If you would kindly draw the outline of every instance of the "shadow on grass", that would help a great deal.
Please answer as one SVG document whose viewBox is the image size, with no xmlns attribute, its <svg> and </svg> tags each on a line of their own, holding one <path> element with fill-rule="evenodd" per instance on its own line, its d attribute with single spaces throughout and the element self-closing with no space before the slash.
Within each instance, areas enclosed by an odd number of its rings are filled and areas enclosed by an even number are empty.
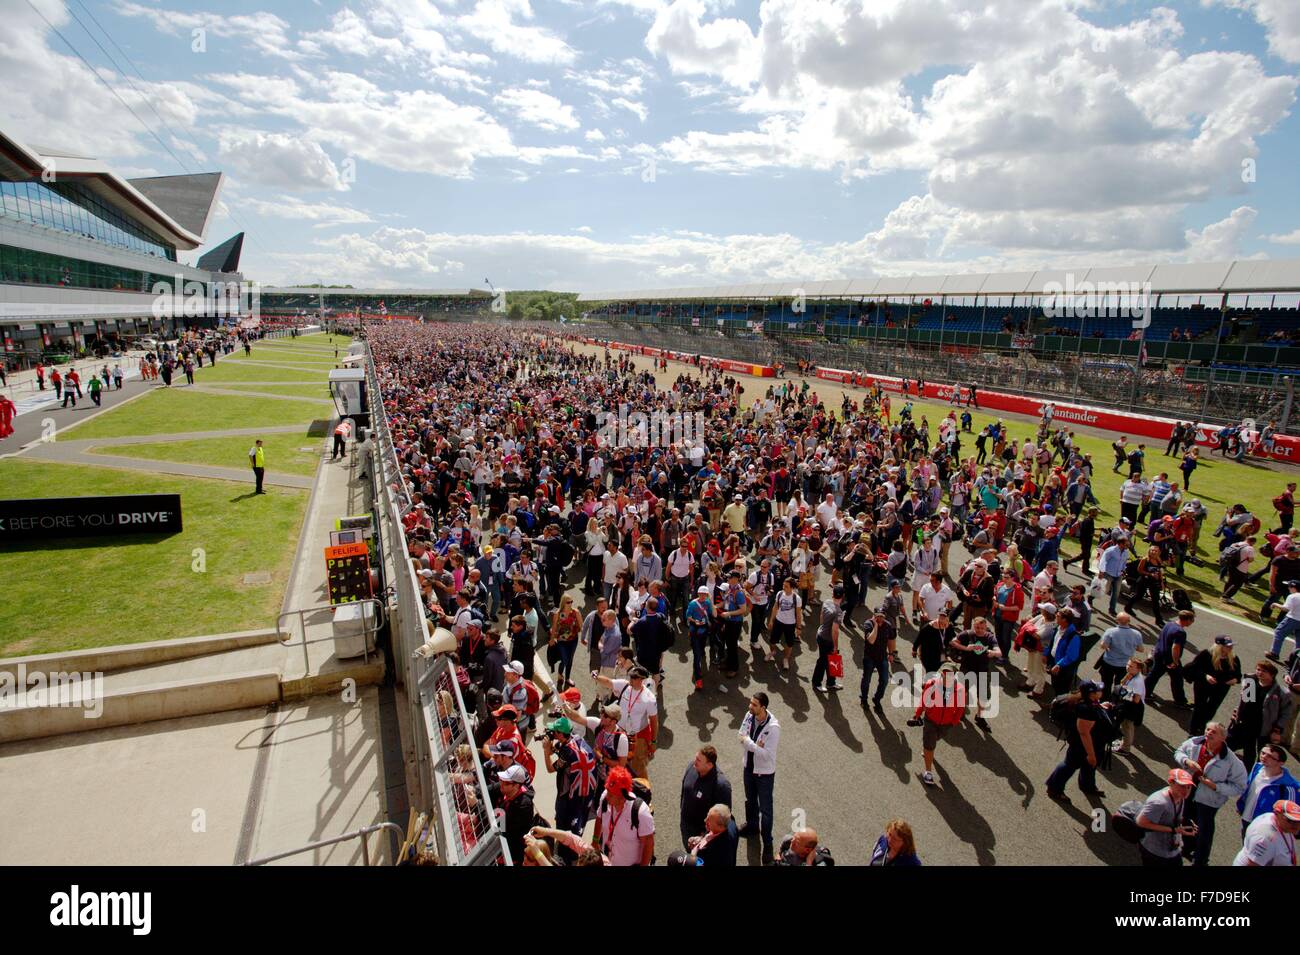
<svg viewBox="0 0 1300 955">
<path fill-rule="evenodd" d="M 18 539 L 8 541 L 0 548 L 0 552 L 15 553 L 74 550 L 109 547 L 118 548 L 155 545 L 182 534 L 183 530 L 166 533 L 135 535 L 129 537 L 91 536 L 60 539 L 56 540 Z"/>
</svg>

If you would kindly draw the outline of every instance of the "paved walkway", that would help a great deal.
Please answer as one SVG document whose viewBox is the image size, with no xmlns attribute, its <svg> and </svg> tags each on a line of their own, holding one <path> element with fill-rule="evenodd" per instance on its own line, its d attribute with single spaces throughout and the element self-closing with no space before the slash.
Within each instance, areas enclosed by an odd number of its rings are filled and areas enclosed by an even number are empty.
<svg viewBox="0 0 1300 955">
<path fill-rule="evenodd" d="M 38 441 L 25 451 L 26 458 L 50 462 L 145 471 L 156 474 L 166 474 L 243 482 L 249 482 L 251 473 L 248 468 L 233 468 L 160 460 L 90 453 L 89 448 L 195 440 L 237 436 L 257 436 L 272 433 L 296 433 L 304 430 L 304 424 L 255 428 L 245 428 L 211 431 L 70 440 Z M 264 483 L 274 486 L 297 488 L 310 488 L 315 478 L 267 471 Z"/>
<path fill-rule="evenodd" d="M 734 789 L 733 804 L 743 819 L 742 752 L 735 735 L 752 692 L 766 691 L 783 729 L 775 790 L 775 833 L 778 840 L 797 819 L 815 828 L 840 864 L 865 865 L 873 843 L 889 819 L 901 816 L 912 825 L 924 864 L 1136 865 L 1137 849 L 1109 832 L 1093 832 L 1093 810 L 1111 811 L 1127 799 L 1142 798 L 1162 787 L 1173 749 L 1187 738 L 1188 713 L 1165 702 L 1148 707 L 1131 756 L 1115 756 L 1097 778 L 1107 795 L 1090 799 L 1079 792 L 1077 778 L 1067 786 L 1069 803 L 1059 804 L 1046 797 L 1044 784 L 1063 749 L 1045 706 L 1020 688 L 1026 655 L 1014 652 L 1010 666 L 996 665 L 1000 678 L 999 708 L 986 734 L 967 720 L 947 734 L 936 753 L 940 787 L 923 786 L 921 732 L 904 724 L 912 714 L 903 701 L 887 694 L 882 713 L 858 705 L 864 639 L 858 625 L 841 634 L 846 677 L 842 693 L 815 693 L 809 681 L 816 654 L 812 625 L 806 622 L 791 674 L 755 657 L 742 636 L 739 677 L 727 681 L 714 669 L 705 676 L 705 692 L 693 692 L 689 645 L 680 637 L 663 659 L 667 678 L 660 700 L 661 728 L 658 755 L 649 767 L 652 788 L 670 798 L 654 801 L 660 859 L 679 846 L 677 793 L 682 775 L 700 744 L 713 743 Z M 1217 634 L 1231 635 L 1244 668 L 1250 670 L 1271 642 L 1266 628 L 1203 607 L 1190 631 L 1189 653 L 1209 647 Z M 1240 845 L 1237 813 L 1229 806 L 1221 811 L 1211 862 L 1226 866 Z M 905 679 L 916 629 L 902 623 L 895 677 Z M 838 407 L 842 388 L 818 379 L 810 384 L 830 407 Z M 1142 604 L 1135 619 L 1150 649 L 1156 633 Z M 755 839 L 741 846 L 740 864 L 759 864 L 759 843 Z M 583 665 L 573 669 L 585 701 L 595 690 Z M 657 374 L 663 388 L 687 367 L 671 360 L 668 372 Z M 1095 648 L 1080 667 L 1080 678 L 1095 678 Z M 1092 630 L 1098 634 L 1113 624 L 1108 614 L 1096 612 Z M 873 582 L 863 605 L 878 606 L 884 591 Z M 1230 693 L 1216 715 L 1227 720 L 1239 694 Z M 593 606 L 576 586 L 568 589 L 583 613 Z M 951 566 L 958 566 L 966 555 L 960 544 L 954 544 Z M 650 370 L 650 359 L 634 356 L 637 370 Z M 1162 680 L 1156 697 L 1169 700 L 1168 683 Z M 754 379 L 745 388 L 766 387 L 772 379 Z M 1073 573 L 1062 578 L 1070 584 L 1085 581 Z M 600 354 L 601 348 L 580 346 L 580 350 Z M 540 745 L 531 747 L 541 763 Z M 553 807 L 538 803 L 544 815 Z"/>
</svg>

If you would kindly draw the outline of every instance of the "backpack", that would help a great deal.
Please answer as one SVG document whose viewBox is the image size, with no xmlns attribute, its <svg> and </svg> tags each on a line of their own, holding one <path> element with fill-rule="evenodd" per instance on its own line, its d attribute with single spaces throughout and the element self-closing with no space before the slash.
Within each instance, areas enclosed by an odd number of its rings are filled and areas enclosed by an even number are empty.
<svg viewBox="0 0 1300 955">
<path fill-rule="evenodd" d="M 1233 566 L 1238 562 L 1240 553 L 1247 545 L 1245 541 L 1237 541 L 1221 552 L 1219 559 L 1219 567 L 1220 575 L 1226 573 L 1229 568 Z"/>
<path fill-rule="evenodd" d="M 1137 819 L 1141 812 L 1144 805 L 1143 800 L 1131 800 L 1123 803 L 1116 810 L 1111 813 L 1111 828 L 1114 833 L 1127 842 L 1136 844 L 1141 841 L 1147 830 L 1142 829 L 1137 823 Z"/>
<path fill-rule="evenodd" d="M 540 690 L 532 680 L 524 679 L 523 682 L 526 693 L 525 715 L 533 716 L 539 712 L 541 704 L 541 694 Z"/>
<path fill-rule="evenodd" d="M 1180 611 L 1193 611 L 1193 605 L 1190 596 L 1186 590 L 1181 588 L 1173 588 L 1171 592 L 1171 599 L 1176 609 Z"/>
<path fill-rule="evenodd" d="M 1063 732 L 1071 726 L 1074 719 L 1074 708 L 1081 698 L 1079 693 L 1070 692 L 1058 695 L 1052 701 L 1049 708 L 1050 719 Z"/>
</svg>

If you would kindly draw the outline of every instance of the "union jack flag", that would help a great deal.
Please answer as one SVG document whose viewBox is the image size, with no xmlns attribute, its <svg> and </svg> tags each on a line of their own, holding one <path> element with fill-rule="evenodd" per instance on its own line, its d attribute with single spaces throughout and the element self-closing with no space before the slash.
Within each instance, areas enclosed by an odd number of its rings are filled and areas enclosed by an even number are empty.
<svg viewBox="0 0 1300 955">
<path fill-rule="evenodd" d="M 583 739 L 572 739 L 569 744 L 573 759 L 570 765 L 570 783 L 568 789 L 568 797 L 591 798 L 598 788 L 596 770 L 598 762 L 592 749 Z"/>
</svg>

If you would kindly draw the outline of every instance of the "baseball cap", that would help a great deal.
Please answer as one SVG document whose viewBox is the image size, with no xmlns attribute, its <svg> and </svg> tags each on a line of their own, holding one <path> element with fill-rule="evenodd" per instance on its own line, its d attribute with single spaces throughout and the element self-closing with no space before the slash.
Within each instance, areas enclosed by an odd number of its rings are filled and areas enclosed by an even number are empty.
<svg viewBox="0 0 1300 955">
<path fill-rule="evenodd" d="M 555 731 L 568 736 L 573 730 L 573 726 L 570 720 L 566 717 L 560 717 L 546 725 L 547 732 Z"/>
<path fill-rule="evenodd" d="M 1216 645 L 1223 646 L 1229 648 L 1233 647 L 1234 644 L 1231 638 L 1225 635 L 1220 635 L 1215 637 L 1214 641 Z"/>
<path fill-rule="evenodd" d="M 1276 813 L 1280 813 L 1288 819 L 1292 821 L 1300 822 L 1300 803 L 1289 800 L 1277 800 L 1273 805 L 1272 809 Z"/>
<path fill-rule="evenodd" d="M 707 586 L 701 586 L 697 588 L 697 594 L 703 594 L 707 595 L 709 591 Z"/>
<path fill-rule="evenodd" d="M 526 785 L 528 781 L 528 773 L 521 764 L 515 764 L 497 773 L 499 781 L 514 783 L 520 785 Z"/>
<path fill-rule="evenodd" d="M 506 704 L 494 711 L 492 715 L 498 718 L 517 719 L 519 715 L 517 708 L 510 704 Z"/>
<path fill-rule="evenodd" d="M 1104 689 L 1101 683 L 1090 680 L 1084 680 L 1079 685 L 1079 690 L 1083 695 L 1091 692 L 1100 692 Z"/>
<path fill-rule="evenodd" d="M 1169 771 L 1167 778 L 1169 783 L 1173 784 L 1189 786 L 1194 784 L 1194 779 L 1190 773 L 1185 770 L 1178 768 L 1174 768 Z"/>
<path fill-rule="evenodd" d="M 506 665 L 508 669 L 517 674 L 522 676 L 525 672 L 525 668 L 523 663 L 519 661 L 512 661 Z"/>
<path fill-rule="evenodd" d="M 939 669 L 940 672 L 958 672 L 958 667 L 956 663 L 949 661 L 942 664 Z"/>
<path fill-rule="evenodd" d="M 1293 588 L 1300 588 L 1300 580 L 1293 579 L 1286 582 L 1286 586 Z"/>
<path fill-rule="evenodd" d="M 517 754 L 516 744 L 511 740 L 501 740 L 489 747 L 489 753 L 494 756 L 508 756 L 515 757 Z"/>
<path fill-rule="evenodd" d="M 1039 607 L 1040 612 L 1049 615 L 1055 615 L 1057 611 L 1057 607 L 1051 603 L 1041 603 Z"/>
</svg>

